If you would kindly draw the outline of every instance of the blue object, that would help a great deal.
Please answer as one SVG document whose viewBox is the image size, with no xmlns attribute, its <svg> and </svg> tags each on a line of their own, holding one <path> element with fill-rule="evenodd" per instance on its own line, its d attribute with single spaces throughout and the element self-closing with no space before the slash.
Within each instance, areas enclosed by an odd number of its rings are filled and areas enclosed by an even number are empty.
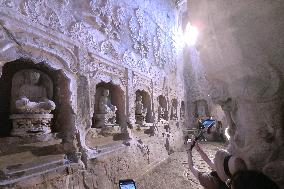
<svg viewBox="0 0 284 189">
<path fill-rule="evenodd" d="M 216 120 L 211 119 L 207 119 L 202 121 L 202 125 L 206 127 L 213 126 L 216 122 Z"/>
<path fill-rule="evenodd" d="M 119 180 L 119 185 L 120 189 L 136 189 L 135 182 L 131 179 L 127 179 L 125 180 Z"/>
</svg>

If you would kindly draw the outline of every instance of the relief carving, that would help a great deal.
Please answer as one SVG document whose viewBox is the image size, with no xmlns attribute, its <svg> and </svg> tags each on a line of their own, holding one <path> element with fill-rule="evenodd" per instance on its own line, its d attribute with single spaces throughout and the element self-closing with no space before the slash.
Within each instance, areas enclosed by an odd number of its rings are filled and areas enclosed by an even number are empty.
<svg viewBox="0 0 284 189">
<path fill-rule="evenodd" d="M 167 59 L 166 54 L 164 40 L 165 42 L 165 37 L 160 28 L 157 28 L 156 31 L 156 35 L 153 40 L 153 45 L 154 57 L 156 65 L 157 66 L 162 69 L 163 69 L 167 61 Z"/>
<path fill-rule="evenodd" d="M 27 16 L 32 22 L 38 23 L 46 27 L 49 27 L 56 30 L 61 32 L 64 33 L 64 29 L 62 25 L 61 24 L 59 17 L 55 11 L 49 6 L 50 4 L 51 3 L 45 0 L 26 0 L 22 2 L 21 3 L 20 8 L 23 15 Z M 65 1 L 64 0 L 61 6 L 65 6 L 69 3 Z"/>
<path fill-rule="evenodd" d="M 125 62 L 129 67 L 134 68 L 135 68 L 137 60 L 136 61 L 136 57 L 135 55 L 132 51 L 128 50 L 127 49 L 124 53 L 122 58 L 123 62 Z"/>
<path fill-rule="evenodd" d="M 177 51 L 174 41 L 171 40 L 170 42 L 169 49 L 170 47 L 169 52 L 170 52 L 169 55 L 169 68 L 172 73 L 176 73 L 177 67 L 177 62 L 176 60 L 177 54 L 176 50 Z"/>
<path fill-rule="evenodd" d="M 137 74 L 133 74 L 133 87 L 134 89 L 138 89 L 146 91 L 150 94 L 151 92 L 150 93 L 151 84 L 151 80 L 149 78 L 143 77 Z"/>
<path fill-rule="evenodd" d="M 94 17 L 93 21 L 98 30 L 102 32 L 110 38 L 116 40 L 120 40 L 120 36 L 119 33 L 122 32 L 122 28 L 124 24 L 125 17 L 124 10 L 123 8 L 119 6 L 114 8 L 111 4 L 109 0 L 105 1 L 103 1 L 97 0 L 99 1 L 92 0 L 90 3 L 91 10 Z"/>
<path fill-rule="evenodd" d="M 80 42 L 84 44 L 86 44 L 90 47 L 95 51 L 99 51 L 99 46 L 97 41 L 95 37 L 95 34 L 91 32 L 88 28 L 88 26 L 83 22 L 77 22 L 71 26 L 70 31 L 69 30 L 72 39 Z"/>
<path fill-rule="evenodd" d="M 101 45 L 101 52 L 102 52 L 107 55 L 111 56 L 112 58 L 118 60 L 119 58 L 119 54 L 117 49 L 111 42 L 107 40 L 107 41 L 102 42 Z"/>
<path fill-rule="evenodd" d="M 25 44 L 26 46 L 30 46 L 33 48 L 41 49 L 40 50 L 42 53 L 51 54 L 55 57 L 60 57 L 60 61 L 65 68 L 70 70 L 75 73 L 78 71 L 78 63 L 77 58 L 74 54 L 74 46 L 69 46 L 65 47 L 61 42 L 60 44 L 52 40 L 49 40 L 42 37 L 36 34 L 32 33 L 24 32 L 21 30 L 17 32 L 16 31 L 15 36 L 19 44 Z M 22 56 L 21 57 L 29 59 L 30 58 L 29 54 L 25 53 L 24 53 L 20 55 Z M 38 56 L 39 61 L 47 61 L 46 59 L 41 56 Z"/>
<path fill-rule="evenodd" d="M 151 41 L 151 36 L 149 32 L 145 27 L 144 15 L 141 9 L 139 8 L 135 10 L 135 17 L 132 17 L 129 22 L 130 35 L 133 42 L 133 47 L 135 51 L 141 55 L 141 58 L 148 58 L 149 53 L 152 42 Z"/>
<path fill-rule="evenodd" d="M 88 71 L 87 71 L 89 75 L 91 78 L 95 78 L 98 73 L 97 72 L 105 73 L 107 75 L 119 76 L 119 78 L 125 78 L 125 69 L 120 67 L 118 67 L 110 63 L 107 63 L 95 57 L 90 57 L 90 55 L 88 59 L 89 63 L 87 65 Z"/>
<path fill-rule="evenodd" d="M 144 58 L 137 61 L 137 59 L 135 55 L 132 51 L 128 50 L 126 50 L 123 55 L 123 62 L 124 62 L 131 68 L 137 71 L 142 72 L 149 74 L 150 72 L 150 67 L 151 67 L 149 62 Z"/>
<path fill-rule="evenodd" d="M 17 56 L 17 52 L 18 46 L 17 42 L 10 36 L 8 31 L 7 30 L 7 29 L 2 26 L 0 26 L 0 63 L 7 62 L 14 60 Z M 2 72 L 0 69 L 0 77 L 2 73 Z M 0 68 L 2 65 L 0 64 Z"/>
<path fill-rule="evenodd" d="M 176 48 L 174 42 L 165 35 L 161 29 L 161 28 L 158 27 L 156 30 L 156 34 L 154 38 L 153 39 L 153 44 L 154 58 L 156 66 L 160 68 L 160 69 L 164 69 L 166 65 L 167 66 L 168 66 L 170 71 L 173 73 L 175 73 L 177 68 L 176 61 Z"/>
<path fill-rule="evenodd" d="M 9 8 L 13 8 L 15 5 L 13 1 L 11 0 L 1 0 L 0 2 L 0 6 L 4 6 Z"/>
</svg>

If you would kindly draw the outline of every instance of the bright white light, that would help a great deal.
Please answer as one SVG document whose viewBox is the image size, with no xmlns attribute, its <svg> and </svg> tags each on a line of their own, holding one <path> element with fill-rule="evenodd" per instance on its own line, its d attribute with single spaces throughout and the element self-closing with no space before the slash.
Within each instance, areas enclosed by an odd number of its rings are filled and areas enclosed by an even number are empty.
<svg viewBox="0 0 284 189">
<path fill-rule="evenodd" d="M 230 140 L 230 136 L 228 132 L 228 128 L 229 130 L 228 126 L 225 130 L 225 135 L 228 140 Z"/>
<path fill-rule="evenodd" d="M 186 43 L 191 46 L 194 46 L 197 40 L 199 32 L 198 31 L 197 27 L 193 26 L 189 23 L 188 23 L 186 27 L 185 33 L 184 36 Z"/>
</svg>

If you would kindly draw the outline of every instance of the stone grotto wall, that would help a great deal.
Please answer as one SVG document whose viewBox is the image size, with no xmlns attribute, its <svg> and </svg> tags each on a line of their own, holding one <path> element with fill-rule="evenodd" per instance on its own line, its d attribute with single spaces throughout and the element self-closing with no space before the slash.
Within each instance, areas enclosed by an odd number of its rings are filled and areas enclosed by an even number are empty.
<svg viewBox="0 0 284 189">
<path fill-rule="evenodd" d="M 84 188 L 117 188 L 118 179 L 129 178 L 136 179 L 166 159 L 168 155 L 182 145 L 182 130 L 184 126 L 184 111 L 186 111 L 182 71 L 183 67 L 183 45 L 179 39 L 178 30 L 180 23 L 180 6 L 174 1 L 159 0 L 155 1 L 118 1 L 108 0 L 86 1 L 8 0 L 0 1 L 0 80 L 1 90 L 0 121 L 1 140 L 0 149 L 0 185 L 10 187 L 35 188 L 71 188 L 77 186 Z M 35 102 L 18 97 L 18 111 L 12 120 L 10 109 L 11 82 L 15 73 L 25 69 L 41 73 L 40 79 L 46 74 L 53 83 L 53 96 Z M 143 119 L 143 115 L 136 115 L 136 91 L 144 92 L 142 103 L 148 112 L 144 122 L 136 122 L 139 117 Z M 34 90 L 42 88 L 48 92 L 49 90 L 40 82 L 25 85 L 27 91 L 32 91 L 30 95 L 35 94 Z M 166 120 L 159 116 L 159 98 L 162 94 L 167 105 L 165 113 Z M 109 110 L 105 113 L 96 109 L 100 104 L 104 107 L 116 107 L 117 111 Z M 109 124 L 106 116 L 110 116 L 110 111 L 114 111 L 115 121 Z M 108 89 L 110 94 L 104 98 L 102 97 L 104 89 Z M 37 127 L 50 127 L 52 131 L 43 131 Z M 12 131 L 17 130 L 20 135 L 14 136 Z M 28 131 L 24 126 L 32 126 Z M 55 103 L 55 109 L 51 107 Z M 24 85 L 19 85 L 19 89 Z"/>
<path fill-rule="evenodd" d="M 283 19 L 284 1 L 276 1 L 254 0 L 248 1 L 244 0 L 238 1 L 224 1 L 192 0 L 188 2 L 188 17 L 191 23 L 199 28 L 200 34 L 198 41 L 195 47 L 185 49 L 185 51 L 195 53 L 186 57 L 185 62 L 189 63 L 185 70 L 189 73 L 186 85 L 187 91 L 191 91 L 190 87 L 196 89 L 197 92 L 188 96 L 188 104 L 196 101 L 195 96 L 199 96 L 196 100 L 207 99 L 210 111 L 221 120 L 222 117 L 226 119 L 226 124 L 229 128 L 230 140 L 229 150 L 234 154 L 240 155 L 246 162 L 249 168 L 262 171 L 283 187 L 284 178 L 283 163 L 284 158 L 283 153 L 283 93 L 283 75 L 284 71 L 283 62 L 283 23 Z M 196 78 L 196 70 L 204 74 Z M 190 117 L 193 110 L 188 110 L 189 117 Z"/>
</svg>

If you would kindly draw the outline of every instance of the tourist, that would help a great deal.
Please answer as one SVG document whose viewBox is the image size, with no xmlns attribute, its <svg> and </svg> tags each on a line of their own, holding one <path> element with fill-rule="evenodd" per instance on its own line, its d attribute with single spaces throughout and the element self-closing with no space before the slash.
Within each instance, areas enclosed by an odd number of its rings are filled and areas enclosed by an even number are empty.
<svg viewBox="0 0 284 189">
<path fill-rule="evenodd" d="M 267 176 L 262 173 L 257 171 L 248 170 L 246 171 L 239 171 L 235 174 L 233 176 L 230 183 L 227 185 L 231 185 L 231 188 L 234 189 L 279 189 L 279 187 Z"/>
<path fill-rule="evenodd" d="M 195 145 L 196 149 L 197 150 L 202 158 L 209 166 L 213 171 L 209 173 L 202 173 L 201 171 L 194 167 L 192 157 L 192 150 L 187 150 L 188 154 L 188 160 L 189 168 L 193 174 L 199 181 L 202 186 L 206 189 L 213 189 L 228 188 L 226 184 L 227 180 L 231 179 L 232 175 L 236 173 L 237 171 L 242 170 L 246 170 L 246 166 L 245 162 L 241 159 L 237 157 L 230 155 L 227 151 L 223 150 L 218 150 L 216 153 L 213 161 L 209 159 L 205 152 L 201 149 L 197 141 Z M 192 140 L 191 145 L 193 142 Z"/>
</svg>

